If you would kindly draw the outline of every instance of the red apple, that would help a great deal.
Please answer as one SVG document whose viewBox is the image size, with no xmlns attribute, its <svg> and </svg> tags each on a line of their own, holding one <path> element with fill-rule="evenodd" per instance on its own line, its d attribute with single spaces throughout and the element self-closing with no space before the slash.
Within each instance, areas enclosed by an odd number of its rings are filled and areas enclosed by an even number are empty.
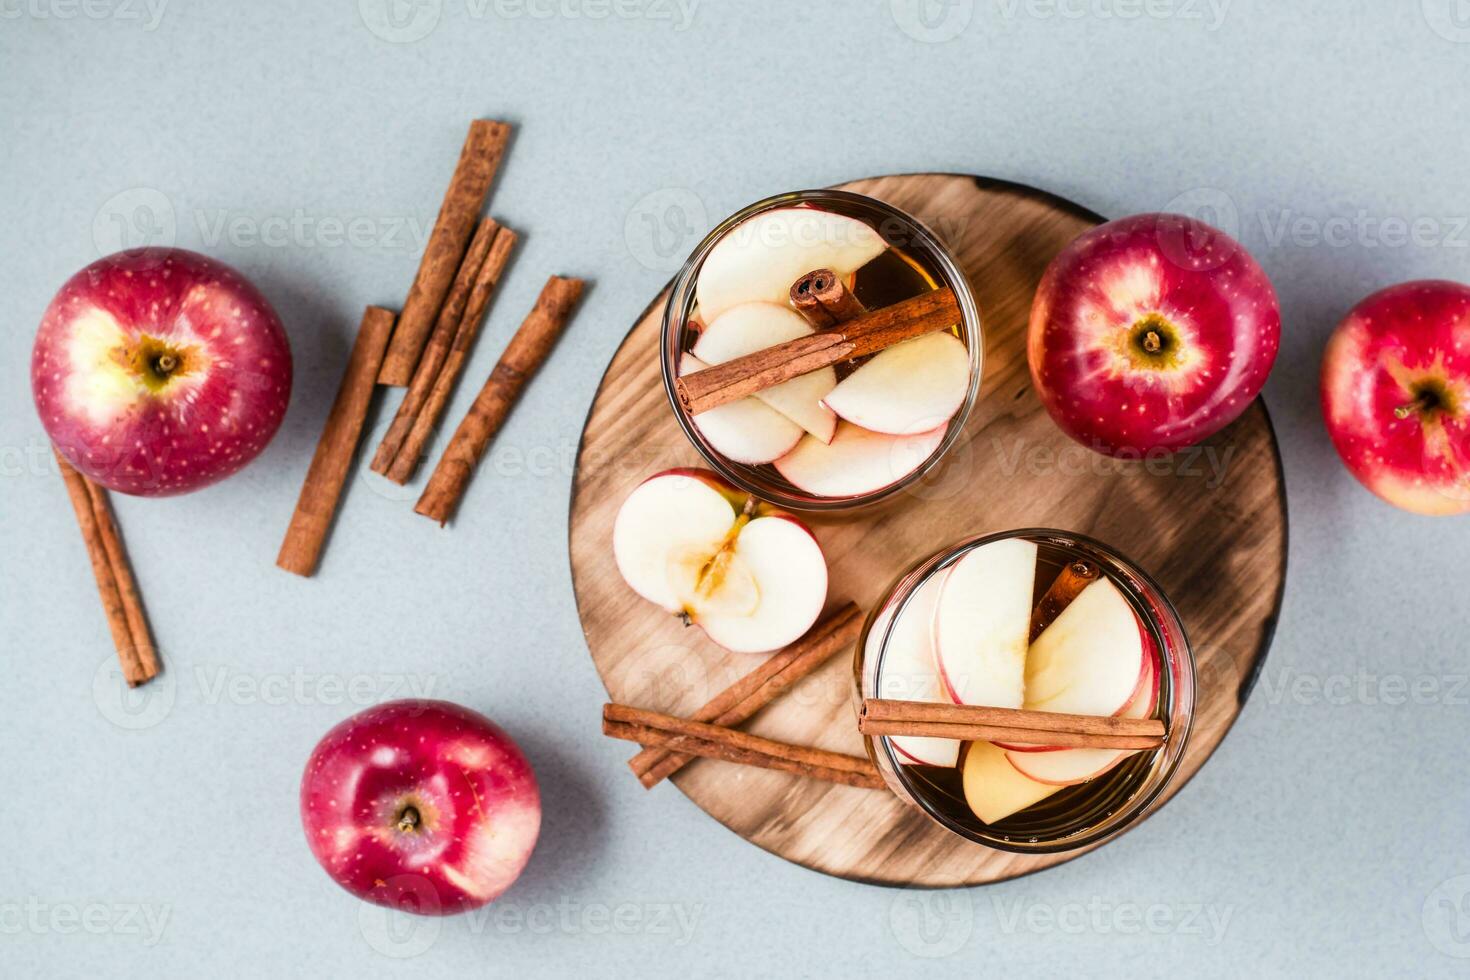
<svg viewBox="0 0 1470 980">
<path fill-rule="evenodd" d="M 169 248 L 143 248 L 113 254 L 87 266 L 65 283 L 46 309 L 34 343 L 31 372 L 34 400 L 49 437 L 73 466 L 100 484 L 120 492 L 150 496 L 183 493 L 210 484 L 239 470 L 262 451 L 277 429 L 287 408 L 292 378 L 291 352 L 279 319 L 260 292 L 231 267 L 194 252 Z"/>
<path fill-rule="evenodd" d="M 1198 443 L 1237 418 L 1261 390 L 1278 352 L 1280 319 L 1276 296 L 1268 278 L 1244 248 L 1224 233 L 1192 218 L 1168 214 L 1141 214 L 1113 221 L 1082 234 L 1055 257 L 1041 280 L 1032 307 L 1028 336 L 1028 359 L 1033 382 L 1047 411 L 1069 436 L 1101 453 L 1118 456 L 1177 449 Z"/>
<path fill-rule="evenodd" d="M 372 707 L 338 724 L 318 743 L 307 764 L 301 784 L 300 813 L 308 842 L 319 863 L 338 884 L 358 897 L 387 907 L 428 914 L 449 914 L 479 907 L 503 893 L 521 873 L 537 840 L 541 816 L 539 789 L 532 768 L 514 741 L 488 719 L 468 709 L 444 701 L 401 700 Z"/>
<path fill-rule="evenodd" d="M 1413 512 L 1438 515 L 1470 512 L 1470 286 L 1448 281 L 1415 281 L 1392 286 L 1367 297 L 1348 313 L 1328 343 L 1322 368 L 1321 399 L 1328 431 L 1338 452 L 1353 475 L 1384 500 Z"/>
</svg>

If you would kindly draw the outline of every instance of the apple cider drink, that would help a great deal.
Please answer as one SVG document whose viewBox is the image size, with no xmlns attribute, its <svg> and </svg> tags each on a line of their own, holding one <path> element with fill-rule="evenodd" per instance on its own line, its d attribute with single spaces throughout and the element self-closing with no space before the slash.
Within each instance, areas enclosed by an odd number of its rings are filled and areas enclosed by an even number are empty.
<svg viewBox="0 0 1470 980">
<path fill-rule="evenodd" d="M 717 227 L 695 252 L 676 281 L 664 317 L 663 377 L 680 423 L 698 450 L 721 474 L 745 490 L 782 506 L 810 510 L 842 509 L 875 502 L 920 477 L 955 441 L 979 389 L 982 347 L 976 310 L 967 282 L 947 250 L 915 220 L 881 202 L 854 194 L 823 191 L 786 195 L 750 206 Z M 675 379 L 819 332 L 944 287 L 952 289 L 960 315 L 952 326 L 903 341 L 863 357 L 824 366 L 696 415 L 685 410 L 675 392 Z"/>
<path fill-rule="evenodd" d="M 1042 745 L 905 736 L 867 738 L 868 751 L 891 788 L 952 832 L 995 848 L 1027 852 L 1055 851 L 1086 845 L 1116 834 L 1144 812 L 1172 778 L 1187 739 L 1194 703 L 1194 663 L 1179 619 L 1154 582 L 1100 542 L 1049 530 L 1024 530 L 974 539 L 927 559 L 901 579 L 871 615 L 858 649 L 857 678 L 861 696 L 1164 721 L 1167 734 L 1157 749 L 1066 748 Z"/>
</svg>

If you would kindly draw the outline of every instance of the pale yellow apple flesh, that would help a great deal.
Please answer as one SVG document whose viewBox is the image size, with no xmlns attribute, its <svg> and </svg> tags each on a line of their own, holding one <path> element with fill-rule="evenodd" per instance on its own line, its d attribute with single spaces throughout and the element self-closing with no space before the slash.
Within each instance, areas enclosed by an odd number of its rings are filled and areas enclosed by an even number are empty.
<svg viewBox="0 0 1470 980">
<path fill-rule="evenodd" d="M 770 463 L 789 453 L 802 440 L 804 433 L 798 424 L 755 397 L 746 397 L 693 416 L 692 421 L 713 448 L 733 462 L 749 465 L 758 465 Z M 680 374 L 689 374 L 710 366 L 687 353 L 681 361 Z"/>
<path fill-rule="evenodd" d="M 905 435 L 934 430 L 948 422 L 961 408 L 969 389 L 971 362 L 965 343 L 951 333 L 943 332 L 918 337 L 882 350 L 861 365 L 825 396 L 825 406 L 847 421 L 876 432 Z"/>
<path fill-rule="evenodd" d="M 935 619 L 935 649 L 944 687 L 954 703 L 1019 709 L 1024 702 L 1027 652 L 1037 556 L 1037 544 L 1016 537 L 984 544 L 968 552 L 950 569 L 939 598 Z"/>
<path fill-rule="evenodd" d="M 974 815 L 986 824 L 994 824 L 1039 802 L 1060 790 L 1061 786 L 1043 784 L 1024 776 L 1013 767 L 1002 750 L 987 742 L 973 742 L 966 749 L 962 774 L 962 782 L 965 799 Z"/>
</svg>

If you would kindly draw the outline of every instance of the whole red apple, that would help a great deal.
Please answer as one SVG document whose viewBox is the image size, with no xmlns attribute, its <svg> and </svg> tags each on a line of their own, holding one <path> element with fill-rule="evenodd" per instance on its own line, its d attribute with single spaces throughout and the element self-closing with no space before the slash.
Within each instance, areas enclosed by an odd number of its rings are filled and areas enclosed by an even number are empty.
<svg viewBox="0 0 1470 980">
<path fill-rule="evenodd" d="M 1392 286 L 1368 296 L 1348 313 L 1327 344 L 1322 370 L 1321 394 L 1324 417 L 1335 448 L 1353 475 L 1384 500 L 1410 511 L 1436 515 L 1470 512 L 1470 286 L 1448 281 L 1415 281 Z"/>
<path fill-rule="evenodd" d="M 245 278 L 227 265 L 190 251 L 170 248 L 144 248 L 115 253 L 85 267 L 62 286 L 44 314 L 34 343 L 31 372 L 34 400 L 49 437 L 73 466 L 100 484 L 120 492 L 151 496 L 177 494 L 200 488 L 236 472 L 261 452 L 283 420 L 291 388 L 292 362 L 286 335 L 270 304 Z"/>
<path fill-rule="evenodd" d="M 444 701 L 402 700 L 371 707 L 333 727 L 316 746 L 305 768 L 300 793 L 300 813 L 310 848 L 320 864 L 337 883 L 356 896 L 384 906 L 424 914 L 449 914 L 479 907 L 502 894 L 522 872 L 538 837 L 541 814 L 539 789 L 532 768 L 514 741 L 500 728 L 476 712 Z"/>
<path fill-rule="evenodd" d="M 1226 234 L 1196 219 L 1172 214 L 1140 214 L 1104 224 L 1081 235 L 1058 254 L 1043 275 L 1032 306 L 1028 336 L 1028 359 L 1033 383 L 1050 415 L 1069 436 L 1101 453 L 1117 456 L 1183 448 L 1201 441 L 1236 419 L 1259 393 L 1274 362 L 1279 345 L 1280 311 L 1270 280 L 1244 248 Z"/>
</svg>

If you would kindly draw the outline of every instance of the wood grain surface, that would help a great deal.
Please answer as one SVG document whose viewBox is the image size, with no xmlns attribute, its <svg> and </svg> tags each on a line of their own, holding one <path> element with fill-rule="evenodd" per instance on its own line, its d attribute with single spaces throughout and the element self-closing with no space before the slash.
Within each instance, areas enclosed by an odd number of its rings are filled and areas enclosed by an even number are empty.
<svg viewBox="0 0 1470 980">
<path fill-rule="evenodd" d="M 969 534 L 1043 525 L 1092 535 L 1115 547 L 1157 578 L 1180 611 L 1197 660 L 1199 684 L 1193 740 L 1164 801 L 1201 767 L 1232 725 L 1269 646 L 1284 586 L 1287 532 L 1283 477 L 1271 423 L 1259 399 L 1240 419 L 1203 446 L 1166 459 L 1121 461 L 1101 457 L 1073 443 L 1055 427 L 1031 390 L 1024 349 L 1025 325 L 1036 283 L 1055 252 L 1102 218 L 1057 197 L 1023 186 L 963 175 L 921 174 L 864 179 L 842 187 L 887 201 L 924 221 L 957 254 L 981 308 L 986 349 L 982 393 L 961 440 L 944 463 L 890 507 L 854 518 L 812 522 L 832 569 L 828 607 L 850 598 L 868 610 L 906 566 Z M 572 493 L 569 542 L 575 593 L 591 657 L 613 701 L 685 716 L 760 662 L 762 656 L 728 653 L 629 590 L 615 567 L 611 547 L 613 520 L 623 499 L 643 478 L 667 467 L 700 464 L 668 405 L 658 373 L 661 295 L 635 324 L 606 371 L 585 423 Z M 805 867 L 855 880 L 895 885 L 942 886 L 993 882 L 1045 868 L 1086 852 L 1033 856 L 996 851 L 959 839 L 888 793 L 833 785 L 712 760 L 695 760 L 672 780 L 700 808 L 751 843 Z M 850 655 L 842 654 L 745 724 L 746 730 L 777 739 L 860 755 Z M 658 807 L 671 787 L 652 789 L 647 805 Z M 643 792 L 629 771 L 629 792 Z M 601 706 L 588 705 L 589 726 Z"/>
</svg>

